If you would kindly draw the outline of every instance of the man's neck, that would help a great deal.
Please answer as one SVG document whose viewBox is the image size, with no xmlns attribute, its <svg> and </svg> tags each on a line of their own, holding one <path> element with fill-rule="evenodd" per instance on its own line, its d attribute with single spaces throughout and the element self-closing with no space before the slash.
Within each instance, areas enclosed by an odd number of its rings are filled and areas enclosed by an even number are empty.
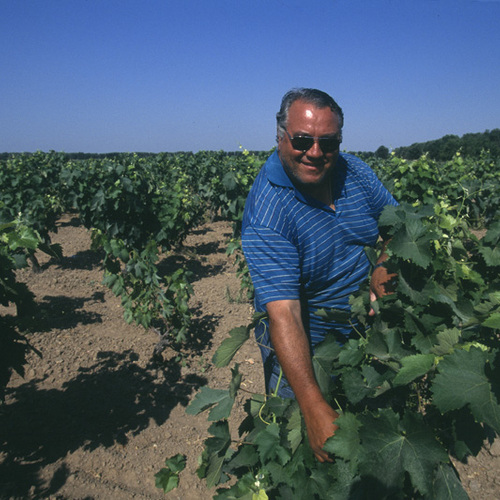
<svg viewBox="0 0 500 500">
<path fill-rule="evenodd" d="M 302 191 L 309 196 L 326 205 L 334 209 L 335 209 L 330 179 L 325 179 L 321 184 L 317 185 L 311 185 L 307 186 L 303 185 L 297 188 Z"/>
</svg>

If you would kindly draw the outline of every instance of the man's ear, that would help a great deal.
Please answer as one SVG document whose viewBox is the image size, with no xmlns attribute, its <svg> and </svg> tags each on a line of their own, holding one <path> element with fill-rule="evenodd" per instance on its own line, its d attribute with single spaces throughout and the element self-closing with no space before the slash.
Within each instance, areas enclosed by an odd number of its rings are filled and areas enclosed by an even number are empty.
<svg viewBox="0 0 500 500">
<path fill-rule="evenodd" d="M 278 130 L 276 137 L 277 147 L 278 151 L 279 151 L 281 144 L 284 139 L 284 134 L 280 135 Z"/>
</svg>

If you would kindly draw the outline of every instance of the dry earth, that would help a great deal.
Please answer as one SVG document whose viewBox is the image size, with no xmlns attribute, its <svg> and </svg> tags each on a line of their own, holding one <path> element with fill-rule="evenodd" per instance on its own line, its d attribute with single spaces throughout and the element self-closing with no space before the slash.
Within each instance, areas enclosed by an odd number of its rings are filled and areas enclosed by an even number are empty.
<svg viewBox="0 0 500 500">
<path fill-rule="evenodd" d="M 100 256 L 90 250 L 90 236 L 75 216 L 67 215 L 61 219 L 53 241 L 62 244 L 65 258 L 59 262 L 40 254 L 41 274 L 24 269 L 18 275 L 35 294 L 41 311 L 38 331 L 29 334 L 30 344 L 38 351 L 30 354 L 24 377 L 14 374 L 7 388 L 6 404 L 0 410 L 0 499 L 172 499 L 195 500 L 211 498 L 213 494 L 196 475 L 197 459 L 202 450 L 208 427 L 206 415 L 192 416 L 186 414 L 185 409 L 200 387 L 206 384 L 216 388 L 226 388 L 230 379 L 230 368 L 218 369 L 211 364 L 212 355 L 232 327 L 249 324 L 252 312 L 249 302 L 237 302 L 239 284 L 232 261 L 225 255 L 225 243 L 230 234 L 230 224 L 218 221 L 202 226 L 189 237 L 181 251 L 167 257 L 166 264 L 183 266 L 194 273 L 194 294 L 190 303 L 195 317 L 183 363 L 178 362 L 174 351 L 166 349 L 162 365 L 152 362 L 153 349 L 158 339 L 154 333 L 124 322 L 119 299 L 101 284 Z M 498 440 L 466 464 L 456 464 L 472 500 L 500 499 L 500 446 Z M 243 386 L 250 391 L 263 392 L 262 366 L 255 341 L 249 341 L 235 358 L 243 375 Z M 165 459 L 178 453 L 187 455 L 187 468 L 181 474 L 180 487 L 166 495 L 155 487 L 154 475 L 163 465 Z M 239 416 L 243 414 L 240 403 L 236 411 Z"/>
</svg>

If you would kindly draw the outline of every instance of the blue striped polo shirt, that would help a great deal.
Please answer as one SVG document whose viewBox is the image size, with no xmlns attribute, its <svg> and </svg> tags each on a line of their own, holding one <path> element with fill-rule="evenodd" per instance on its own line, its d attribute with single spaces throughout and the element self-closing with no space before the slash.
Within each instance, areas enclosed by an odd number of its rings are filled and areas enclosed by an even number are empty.
<svg viewBox="0 0 500 500">
<path fill-rule="evenodd" d="M 246 201 L 242 230 L 242 243 L 255 291 L 255 309 L 259 312 L 265 311 L 265 305 L 272 300 L 300 299 L 302 306 L 304 325 L 309 336 L 312 349 L 333 327 L 347 336 L 351 330 L 348 324 L 330 324 L 314 313 L 320 308 L 349 310 L 349 297 L 368 276 L 369 262 L 364 250 L 364 246 L 374 246 L 378 237 L 378 218 L 385 205 L 398 203 L 385 188 L 368 165 L 355 156 L 344 153 L 340 153 L 332 179 L 335 210 L 296 189 L 287 175 L 275 150 L 257 176 Z M 279 374 L 279 366 L 271 353 L 268 324 L 263 321 L 256 329 L 257 340 L 264 345 L 260 348 L 265 362 L 266 381 L 272 364 L 272 371 Z"/>
</svg>

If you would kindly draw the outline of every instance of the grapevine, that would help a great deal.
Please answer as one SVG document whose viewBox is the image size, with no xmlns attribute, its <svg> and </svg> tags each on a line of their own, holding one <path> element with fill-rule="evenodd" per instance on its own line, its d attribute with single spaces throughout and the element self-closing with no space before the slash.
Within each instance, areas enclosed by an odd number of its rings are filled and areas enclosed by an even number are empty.
<svg viewBox="0 0 500 500">
<path fill-rule="evenodd" d="M 479 240 L 471 231 L 463 188 L 459 195 L 429 193 L 428 204 L 416 200 L 386 209 L 380 219 L 380 229 L 390 236 L 387 267 L 398 276 L 396 292 L 377 301 L 375 317 L 368 314 L 370 308 L 368 282 L 351 299 L 351 321 L 356 327 L 352 337 L 341 343 L 333 330 L 316 349 L 313 358 L 316 376 L 324 394 L 341 415 L 337 422 L 339 429 L 324 447 L 336 458 L 333 465 L 316 462 L 307 444 L 307 437 L 296 402 L 271 395 L 254 395 L 246 401 L 247 418 L 240 427 L 240 441 L 231 442 L 228 424 L 240 377 L 235 366 L 229 390 L 212 392 L 205 387 L 188 409 L 188 414 L 209 411 L 209 421 L 214 419 L 198 471 L 210 487 L 220 485 L 216 498 L 245 498 L 251 495 L 265 495 L 269 498 L 350 498 L 354 496 L 384 498 L 467 498 L 449 457 L 463 460 L 479 451 L 485 439 L 491 439 L 500 432 L 499 378 L 500 366 L 499 348 L 500 316 L 499 274 L 500 268 L 500 222 L 493 220 L 485 237 Z M 225 365 L 250 334 L 251 326 L 232 331 L 229 339 L 222 344 L 213 360 L 220 366 Z M 327 318 L 338 318 L 338 311 L 322 311 Z M 230 488 L 220 487 L 231 478 L 237 480 Z M 366 249 L 374 263 L 377 251 Z"/>
<path fill-rule="evenodd" d="M 231 438 L 231 409 L 242 394 L 240 373 L 235 365 L 227 390 L 202 388 L 187 413 L 207 412 L 212 427 L 198 469 L 209 485 L 219 487 L 217 498 L 350 498 L 363 495 L 380 498 L 466 498 L 450 459 L 463 460 L 478 453 L 484 441 L 493 439 L 500 430 L 499 392 L 500 270 L 499 174 L 498 161 L 485 151 L 475 160 L 458 154 L 445 163 L 424 157 L 411 162 L 394 156 L 373 166 L 382 180 L 401 203 L 400 207 L 387 209 L 380 219 L 380 229 L 390 236 L 388 268 L 398 276 L 395 293 L 377 301 L 375 317 L 369 316 L 368 282 L 351 298 L 352 337 L 341 342 L 332 331 L 313 354 L 314 371 L 324 393 L 340 414 L 338 431 L 324 446 L 335 459 L 334 464 L 319 464 L 310 451 L 299 408 L 294 400 L 284 400 L 273 395 L 253 394 L 245 400 L 246 417 L 235 443 Z M 239 241 L 242 213 L 247 194 L 265 155 L 210 153 L 141 156 L 122 155 L 70 161 L 63 154 L 51 153 L 11 156 L 1 163 L 0 247 L 2 305 L 17 304 L 17 318 L 2 316 L 0 388 L 5 386 L 13 370 L 22 373 L 29 346 L 23 334 L 20 319 L 34 313 L 36 306 L 28 289 L 16 282 L 15 272 L 40 250 L 61 255 L 49 239 L 62 212 L 74 211 L 92 233 L 94 247 L 102 251 L 105 284 L 121 299 L 126 320 L 158 331 L 164 345 L 182 345 L 192 324 L 188 302 L 192 291 L 189 272 L 181 266 L 167 269 L 161 262 L 174 249 L 180 249 L 187 234 L 208 218 L 222 217 L 234 223 L 227 253 L 235 256 L 243 288 L 251 297 L 251 284 Z M 233 330 L 213 359 L 217 366 L 229 365 L 237 349 L 252 335 L 253 324 Z M 176 486 L 185 462 L 179 453 L 157 477 L 158 487 L 171 489 Z M 337 317 L 338 311 L 322 311 L 326 317 Z M 375 249 L 367 250 L 373 261 Z"/>
</svg>

